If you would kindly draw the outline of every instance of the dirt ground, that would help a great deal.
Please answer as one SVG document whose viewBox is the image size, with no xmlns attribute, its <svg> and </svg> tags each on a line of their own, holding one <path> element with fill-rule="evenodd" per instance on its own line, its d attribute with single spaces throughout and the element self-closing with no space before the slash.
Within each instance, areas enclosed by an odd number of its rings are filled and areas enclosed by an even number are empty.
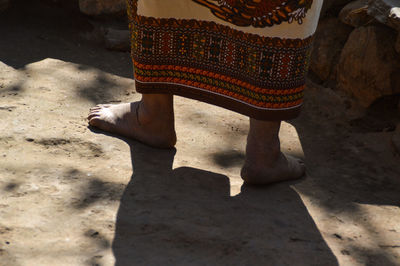
<svg viewBox="0 0 400 266">
<path fill-rule="evenodd" d="M 384 117 L 360 116 L 360 111 L 349 107 L 349 100 L 340 97 L 330 90 L 309 82 L 304 111 L 299 118 L 284 123 L 281 135 L 283 151 L 304 158 L 307 165 L 307 176 L 295 182 L 287 182 L 264 187 L 248 187 L 242 185 L 240 174 L 248 125 L 248 118 L 217 107 L 178 97 L 175 102 L 178 140 L 176 150 L 156 150 L 134 141 L 116 137 L 88 128 L 86 118 L 89 108 L 95 104 L 107 102 L 113 103 L 136 100 L 141 96 L 135 93 L 129 53 L 106 51 L 102 45 L 85 39 L 92 27 L 84 16 L 60 8 L 26 1 L 25 5 L 17 4 L 0 17 L 0 265 L 290 265 L 400 265 L 400 157 L 391 142 L 394 131 Z"/>
</svg>

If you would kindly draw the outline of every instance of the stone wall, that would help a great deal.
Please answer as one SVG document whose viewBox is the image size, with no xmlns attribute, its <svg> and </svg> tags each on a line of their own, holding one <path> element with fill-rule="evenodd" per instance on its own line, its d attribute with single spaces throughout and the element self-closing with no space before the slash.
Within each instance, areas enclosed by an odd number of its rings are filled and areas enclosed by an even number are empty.
<svg viewBox="0 0 400 266">
<path fill-rule="evenodd" d="M 400 2 L 393 0 L 356 0 L 354 1 L 334 1 L 326 1 L 324 10 L 316 36 L 310 69 L 319 82 L 336 90 L 343 92 L 352 97 L 363 107 L 368 107 L 378 99 L 390 95 L 400 94 Z"/>
</svg>

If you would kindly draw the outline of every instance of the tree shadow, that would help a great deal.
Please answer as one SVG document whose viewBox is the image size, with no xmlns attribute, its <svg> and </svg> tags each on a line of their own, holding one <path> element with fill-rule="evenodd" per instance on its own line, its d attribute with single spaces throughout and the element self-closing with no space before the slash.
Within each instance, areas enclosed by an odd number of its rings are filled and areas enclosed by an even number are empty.
<svg viewBox="0 0 400 266">
<path fill-rule="evenodd" d="M 117 232 L 113 247 L 118 265 L 143 264 L 300 264 L 337 264 L 335 257 L 326 245 L 300 198 L 288 183 L 258 189 L 244 187 L 238 196 L 231 198 L 229 194 L 229 179 L 225 176 L 193 168 L 172 169 L 173 152 L 155 150 L 130 141 L 134 173 L 122 199 L 117 221 Z M 307 184 L 296 185 L 296 190 L 315 199 L 321 207 L 333 215 L 340 213 L 352 218 L 360 212 L 353 203 L 399 206 L 399 168 L 378 155 L 374 164 L 361 155 L 369 152 L 360 140 L 354 141 L 345 129 L 335 128 L 334 119 L 328 112 L 337 108 L 340 104 L 328 103 L 326 108 L 321 106 L 331 100 L 322 92 L 318 98 L 308 102 L 302 116 L 293 122 L 298 132 L 304 150 L 308 172 Z M 91 30 L 91 26 L 82 14 L 44 5 L 42 1 L 12 0 L 13 7 L 0 15 L 0 60 L 17 69 L 22 69 L 28 64 L 48 58 L 55 58 L 79 64 L 77 71 L 85 71 L 93 67 L 124 77 L 131 77 L 132 69 L 129 54 L 106 51 L 87 41 L 80 34 Z M 101 76 L 98 81 L 78 91 L 78 95 L 93 102 L 108 101 L 115 93 L 112 82 Z M 84 208 L 97 200 L 109 197 L 99 192 L 108 187 L 94 179 L 87 187 L 88 193 L 82 196 L 84 200 L 78 207 Z M 391 265 L 386 253 L 354 246 L 353 250 L 358 258 L 370 256 L 370 264 Z M 243 159 L 243 153 L 233 150 L 214 155 L 215 162 L 223 167 L 237 166 Z M 0 91 L 0 96 L 5 97 L 15 96 L 23 92 L 23 84 L 18 84 Z M 353 218 L 369 233 L 377 229 L 367 220 Z M 371 127 L 370 121 L 362 121 L 361 127 Z M 13 184 L 5 189 L 13 189 Z M 376 141 L 385 141 L 383 137 Z M 328 111 L 320 113 L 323 108 Z"/>
<path fill-rule="evenodd" d="M 337 265 L 337 260 L 323 239 L 298 194 L 286 183 L 260 188 L 243 186 L 239 195 L 230 198 L 230 186 L 228 176 L 189 167 L 172 168 L 175 150 L 164 150 L 154 149 L 133 141 L 127 141 L 131 149 L 131 155 L 134 174 L 123 194 L 117 216 L 115 237 L 112 247 L 116 260 L 116 265 L 295 265 Z"/>
<path fill-rule="evenodd" d="M 9 9 L 0 14 L 0 33 L 1 37 L 0 48 L 0 61 L 18 70 L 23 70 L 29 64 L 41 61 L 48 58 L 57 59 L 79 65 L 76 72 L 83 72 L 92 69 L 99 69 L 108 73 L 128 78 L 133 78 L 131 58 L 129 52 L 117 52 L 106 50 L 101 43 L 88 36 L 94 31 L 89 18 L 85 16 L 76 9 L 66 8 L 61 4 L 57 5 L 47 0 L 13 0 Z M 113 84 L 107 84 L 105 80 L 100 77 L 96 83 L 80 91 L 78 96 L 89 100 L 94 101 L 91 91 L 96 85 L 96 93 L 104 94 L 104 98 L 110 94 L 109 88 Z M 19 87 L 13 87 L 8 90 L 19 92 Z M 5 93 L 3 89 L 1 93 Z"/>
<path fill-rule="evenodd" d="M 383 248 L 388 242 L 386 232 L 392 229 L 383 219 L 378 224 L 374 218 L 375 214 L 367 212 L 360 207 L 364 206 L 383 207 L 398 207 L 400 200 L 400 169 L 395 157 L 390 149 L 390 132 L 370 132 L 355 130 L 346 110 L 337 110 L 345 106 L 337 99 L 326 96 L 325 91 L 310 89 L 307 94 L 305 107 L 299 118 L 289 122 L 297 129 L 304 154 L 307 167 L 307 181 L 296 186 L 296 191 L 313 199 L 315 205 L 331 218 L 329 225 L 334 228 L 339 227 L 346 231 L 340 238 L 340 247 L 343 255 L 350 256 L 360 263 L 368 265 L 396 265 L 397 256 L 394 248 Z M 358 230 L 363 232 L 363 238 L 374 238 L 374 245 L 370 247 L 365 247 L 363 241 L 354 236 Z M 358 228 L 349 231 L 344 228 L 356 224 Z M 327 230 L 326 234 L 333 231 L 338 229 Z"/>
<path fill-rule="evenodd" d="M 350 120 L 346 118 L 346 113 L 342 114 L 335 113 L 335 106 L 340 106 L 338 102 L 332 101 L 329 107 L 322 108 L 323 103 L 308 99 L 305 109 L 298 119 L 289 122 L 297 129 L 304 152 L 308 168 L 313 177 L 313 183 L 317 185 L 322 194 L 333 190 L 340 202 L 346 201 L 366 204 L 398 206 L 400 197 L 400 168 L 392 166 L 398 166 L 395 156 L 390 150 L 390 140 L 391 132 L 386 132 L 371 133 L 354 131 Z M 312 97 L 323 97 L 323 92 L 309 91 L 308 95 Z M 331 205 L 327 202 L 326 206 L 330 208 L 335 207 L 330 199 Z M 314 106 L 319 111 L 311 110 Z"/>
</svg>

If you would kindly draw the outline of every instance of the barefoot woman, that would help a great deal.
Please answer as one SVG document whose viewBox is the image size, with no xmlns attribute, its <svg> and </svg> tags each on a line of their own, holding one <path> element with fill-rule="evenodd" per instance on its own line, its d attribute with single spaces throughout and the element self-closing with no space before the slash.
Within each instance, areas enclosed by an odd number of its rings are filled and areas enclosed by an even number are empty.
<svg viewBox="0 0 400 266">
<path fill-rule="evenodd" d="M 127 0 L 132 40 L 132 56 L 134 64 L 137 91 L 143 94 L 140 102 L 115 105 L 99 105 L 91 109 L 88 119 L 91 125 L 110 132 L 133 138 L 153 146 L 163 148 L 173 147 L 176 142 L 174 124 L 173 95 L 178 95 L 206 102 L 235 111 L 250 117 L 250 128 L 246 150 L 246 159 L 241 174 L 246 183 L 263 184 L 298 178 L 304 174 L 304 165 L 296 159 L 283 155 L 280 150 L 280 144 L 278 136 L 281 120 L 294 118 L 299 114 L 303 99 L 303 93 L 310 54 L 310 49 L 323 0 Z"/>
</svg>

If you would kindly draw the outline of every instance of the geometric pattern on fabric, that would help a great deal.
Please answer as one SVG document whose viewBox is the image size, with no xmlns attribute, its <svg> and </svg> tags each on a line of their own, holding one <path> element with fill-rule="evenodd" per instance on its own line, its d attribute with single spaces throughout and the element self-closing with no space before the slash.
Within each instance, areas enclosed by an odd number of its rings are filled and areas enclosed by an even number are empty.
<svg viewBox="0 0 400 266">
<path fill-rule="evenodd" d="M 258 119 L 275 119 L 268 111 L 280 111 L 276 119 L 288 119 L 296 116 L 303 101 L 306 74 L 308 69 L 313 36 L 303 39 L 290 39 L 266 37 L 241 31 L 210 21 L 167 18 L 156 18 L 137 15 L 136 9 L 137 0 L 128 0 L 128 11 L 132 40 L 132 56 L 137 87 L 141 93 L 173 93 L 208 102 L 233 110 Z M 218 100 L 213 100 L 210 95 L 216 95 Z M 224 98 L 228 99 L 226 103 L 221 102 Z"/>
</svg>

